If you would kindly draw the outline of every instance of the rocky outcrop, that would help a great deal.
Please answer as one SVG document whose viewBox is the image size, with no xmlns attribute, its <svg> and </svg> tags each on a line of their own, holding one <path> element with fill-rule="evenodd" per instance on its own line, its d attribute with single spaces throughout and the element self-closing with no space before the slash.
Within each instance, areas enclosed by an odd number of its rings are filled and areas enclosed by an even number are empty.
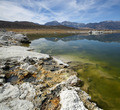
<svg viewBox="0 0 120 110">
<path fill-rule="evenodd" d="M 31 51 L 31 49 L 29 48 L 18 46 L 4 46 L 0 47 L 0 100 L 0 110 L 88 110 L 86 109 L 93 110 L 100 110 L 96 105 L 96 104 L 90 101 L 90 96 L 85 92 L 80 89 L 80 88 L 84 83 L 77 77 L 77 73 L 71 69 L 70 69 L 68 64 L 66 64 L 59 60 L 48 55 Z"/>
</svg>

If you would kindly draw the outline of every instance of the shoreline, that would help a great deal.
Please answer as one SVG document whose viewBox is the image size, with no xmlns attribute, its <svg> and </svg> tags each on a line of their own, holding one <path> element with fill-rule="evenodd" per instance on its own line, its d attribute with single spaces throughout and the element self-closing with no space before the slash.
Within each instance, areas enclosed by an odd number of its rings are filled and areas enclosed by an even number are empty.
<svg viewBox="0 0 120 110">
<path fill-rule="evenodd" d="M 7 31 L 13 31 L 11 32 L 21 33 L 26 35 L 27 34 L 37 34 L 48 35 L 55 34 L 53 35 L 66 34 L 87 34 L 91 31 L 97 31 L 104 32 L 104 34 L 105 34 L 120 33 L 120 30 L 103 30 L 89 29 L 80 29 L 82 30 L 76 29 L 16 29 L 6 28 Z"/>
<path fill-rule="evenodd" d="M 91 97 L 85 92 L 79 88 L 83 85 L 83 81 L 82 81 L 77 77 L 77 73 L 71 69 L 70 70 L 69 65 L 57 59 L 46 54 L 39 53 L 35 52 L 33 52 L 31 48 L 25 47 L 20 46 L 21 43 L 30 43 L 27 37 L 19 34 L 19 36 L 15 33 L 11 33 L 11 35 L 9 32 L 3 34 L 1 39 L 3 40 L 3 44 L 1 41 L 0 54 L 0 72 L 1 70 L 0 79 L 0 84 L 1 82 L 0 91 L 1 91 L 0 96 L 0 109 L 6 109 L 10 110 L 12 109 L 25 110 L 27 109 L 32 110 L 36 109 L 43 110 L 50 110 L 48 109 L 55 110 L 64 110 L 77 108 L 75 109 L 80 110 L 88 110 L 86 109 L 95 110 L 101 110 L 95 103 L 90 101 Z M 21 37 L 20 38 L 20 39 L 13 37 L 14 36 Z M 3 36 L 8 36 L 10 35 L 9 39 Z"/>
</svg>

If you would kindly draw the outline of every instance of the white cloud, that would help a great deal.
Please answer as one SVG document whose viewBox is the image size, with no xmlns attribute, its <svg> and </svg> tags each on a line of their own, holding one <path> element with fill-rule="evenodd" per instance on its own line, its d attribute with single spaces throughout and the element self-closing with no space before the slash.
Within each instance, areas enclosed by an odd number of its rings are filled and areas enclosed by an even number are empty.
<svg viewBox="0 0 120 110">
<path fill-rule="evenodd" d="M 0 19 L 2 20 L 17 21 L 30 21 L 34 22 L 43 23 L 53 20 L 64 21 L 64 20 L 84 22 L 88 20 L 89 21 L 96 17 L 97 17 L 101 15 L 107 11 L 104 9 L 108 9 L 115 5 L 119 5 L 117 4 L 120 3 L 120 0 L 114 0 L 114 3 L 113 0 L 106 0 L 100 4 L 98 3 L 104 0 L 0 0 Z M 90 11 L 93 10 L 95 11 Z"/>
<path fill-rule="evenodd" d="M 49 20 L 49 18 L 43 14 L 40 14 L 36 12 L 22 7 L 22 5 L 19 5 L 19 4 L 15 2 L 5 1 L 0 1 L 0 16 L 1 14 L 0 19 L 2 20 L 17 21 L 31 21 L 40 23 L 44 23 L 45 21 Z"/>
</svg>

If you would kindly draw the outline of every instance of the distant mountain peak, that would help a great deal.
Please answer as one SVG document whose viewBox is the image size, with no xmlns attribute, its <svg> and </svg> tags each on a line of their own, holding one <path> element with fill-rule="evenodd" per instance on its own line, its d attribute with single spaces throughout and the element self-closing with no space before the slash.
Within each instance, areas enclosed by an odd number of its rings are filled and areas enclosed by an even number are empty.
<svg viewBox="0 0 120 110">
<path fill-rule="evenodd" d="M 76 28 L 84 27 L 86 25 L 83 23 L 78 23 L 74 22 L 66 21 L 61 22 L 61 23 L 57 21 L 53 21 L 45 23 L 45 25 L 52 26 L 56 26 L 61 25 L 69 27 Z"/>
<path fill-rule="evenodd" d="M 62 24 L 57 21 L 52 21 L 50 22 L 45 23 L 45 25 L 50 26 L 57 26 Z"/>
</svg>

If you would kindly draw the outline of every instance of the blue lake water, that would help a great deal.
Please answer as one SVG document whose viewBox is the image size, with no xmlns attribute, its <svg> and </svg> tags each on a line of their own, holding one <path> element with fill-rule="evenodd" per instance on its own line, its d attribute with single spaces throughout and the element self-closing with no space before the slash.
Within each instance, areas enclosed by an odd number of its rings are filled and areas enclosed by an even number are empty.
<svg viewBox="0 0 120 110">
<path fill-rule="evenodd" d="M 33 47 L 36 51 L 49 54 L 55 56 L 57 56 L 64 59 L 67 59 L 71 61 L 75 64 L 73 68 L 78 72 L 78 76 L 85 82 L 83 89 L 91 95 L 93 101 L 97 102 L 98 105 L 102 108 L 106 110 L 120 110 L 120 34 L 108 34 L 104 35 L 96 35 L 98 36 L 92 35 L 76 35 L 64 37 L 59 36 L 57 37 L 49 37 L 42 38 L 40 35 L 40 38 L 31 41 L 30 47 Z"/>
</svg>

